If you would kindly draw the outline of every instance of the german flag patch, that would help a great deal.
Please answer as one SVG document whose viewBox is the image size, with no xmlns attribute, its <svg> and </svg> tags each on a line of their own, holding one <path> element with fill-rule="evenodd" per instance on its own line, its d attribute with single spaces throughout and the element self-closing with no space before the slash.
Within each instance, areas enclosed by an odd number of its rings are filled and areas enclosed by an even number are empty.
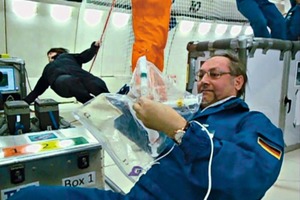
<svg viewBox="0 0 300 200">
<path fill-rule="evenodd" d="M 282 155 L 282 151 L 275 147 L 271 145 L 260 137 L 258 137 L 258 144 L 265 150 L 273 156 L 279 160 L 280 160 Z"/>
</svg>

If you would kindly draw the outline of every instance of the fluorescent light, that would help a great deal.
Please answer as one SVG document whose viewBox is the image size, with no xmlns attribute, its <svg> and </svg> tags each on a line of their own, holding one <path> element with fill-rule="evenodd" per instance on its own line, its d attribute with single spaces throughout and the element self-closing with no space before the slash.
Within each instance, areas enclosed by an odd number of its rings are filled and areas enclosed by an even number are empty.
<svg viewBox="0 0 300 200">
<path fill-rule="evenodd" d="M 244 34 L 247 35 L 252 35 L 253 33 L 253 28 L 252 30 L 251 26 L 248 26 L 245 30 Z"/>
<path fill-rule="evenodd" d="M 130 15 L 126 13 L 122 13 L 117 12 L 113 13 L 112 17 L 112 21 L 114 25 L 118 28 L 120 28 L 124 27 L 128 23 Z"/>
<path fill-rule="evenodd" d="M 194 22 L 190 21 L 188 21 L 182 20 L 180 23 L 180 31 L 183 33 L 187 33 L 191 31 L 194 26 Z"/>
<path fill-rule="evenodd" d="M 13 12 L 18 16 L 25 19 L 29 19 L 36 15 L 37 11 L 37 4 L 36 2 L 20 0 L 13 0 L 12 5 Z"/>
<path fill-rule="evenodd" d="M 215 34 L 218 35 L 222 35 L 227 31 L 228 25 L 224 24 L 217 24 L 215 31 Z"/>
<path fill-rule="evenodd" d="M 61 22 L 65 22 L 69 20 L 71 16 L 72 12 L 72 8 L 68 6 L 60 5 L 52 5 L 51 8 L 51 14 L 52 18 L 56 20 L 57 21 Z"/>
<path fill-rule="evenodd" d="M 211 23 L 203 22 L 201 24 L 200 22 L 198 29 L 198 33 L 201 35 L 205 35 L 210 31 L 212 24 Z"/>
<path fill-rule="evenodd" d="M 236 36 L 239 35 L 242 29 L 242 26 L 238 25 L 233 25 L 231 28 L 230 33 L 232 36 Z"/>
<path fill-rule="evenodd" d="M 100 23 L 103 13 L 102 11 L 93 9 L 86 9 L 84 13 L 84 20 L 88 25 L 93 26 L 94 26 Z"/>
</svg>

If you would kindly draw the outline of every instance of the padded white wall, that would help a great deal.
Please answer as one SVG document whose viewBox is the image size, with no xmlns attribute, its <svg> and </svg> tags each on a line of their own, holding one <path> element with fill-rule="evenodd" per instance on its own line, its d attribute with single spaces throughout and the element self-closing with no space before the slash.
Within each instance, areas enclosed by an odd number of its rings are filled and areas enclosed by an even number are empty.
<svg viewBox="0 0 300 200">
<path fill-rule="evenodd" d="M 264 112 L 271 120 L 274 124 L 279 125 L 279 115 L 280 113 L 279 106 L 281 103 L 281 93 L 282 77 L 284 65 L 283 61 L 279 61 L 280 52 L 275 50 L 270 50 L 265 54 L 263 54 L 261 49 L 257 49 L 255 53 L 253 58 L 248 58 L 247 67 L 248 80 L 248 84 L 246 88 L 246 92 L 245 99 L 249 106 L 251 110 L 255 110 Z"/>
<path fill-rule="evenodd" d="M 285 141 L 288 146 L 298 144 L 299 146 L 300 142 L 300 127 L 299 125 L 295 126 L 294 121 L 295 123 L 296 116 L 298 120 L 300 115 L 299 111 L 296 111 L 296 104 L 300 102 L 300 99 L 297 99 L 296 96 L 300 91 L 300 86 L 296 81 L 297 77 L 297 73 L 299 74 L 300 66 L 300 53 L 299 51 L 296 55 L 295 60 L 292 60 L 290 64 L 290 69 L 288 87 L 289 87 L 287 95 L 288 99 L 290 99 L 291 100 L 290 111 L 288 111 L 288 107 L 287 105 L 286 112 L 285 129 L 285 133 L 284 137 Z M 298 81 L 299 79 L 299 75 L 298 76 Z"/>
</svg>

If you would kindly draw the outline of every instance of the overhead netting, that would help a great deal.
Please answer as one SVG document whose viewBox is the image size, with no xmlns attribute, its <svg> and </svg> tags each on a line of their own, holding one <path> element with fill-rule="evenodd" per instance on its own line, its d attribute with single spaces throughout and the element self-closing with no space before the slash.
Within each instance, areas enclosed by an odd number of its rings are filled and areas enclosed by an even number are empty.
<svg viewBox="0 0 300 200">
<path fill-rule="evenodd" d="M 167 44 L 165 51 L 165 71 L 172 65 L 175 67 L 169 59 L 172 59 L 172 56 L 178 56 L 186 53 L 184 52 L 173 52 L 177 50 L 171 50 L 176 33 L 178 25 L 182 20 L 196 23 L 195 28 L 200 22 L 204 22 L 238 24 L 242 25 L 247 23 L 247 20 L 241 15 L 237 9 L 235 0 L 208 0 L 202 1 L 198 0 L 173 0 L 171 11 L 170 30 L 173 30 L 173 32 L 170 31 Z M 121 13 L 129 15 L 129 20 L 126 26 L 127 31 L 120 32 L 119 37 L 115 37 L 114 44 L 124 53 L 121 55 L 117 55 L 118 59 L 115 59 L 108 62 L 103 61 L 102 66 L 108 63 L 112 66 L 117 66 L 112 74 L 130 74 L 131 65 L 132 45 L 134 41 L 134 36 L 132 30 L 131 7 L 131 0 L 86 0 L 86 4 L 109 13 L 112 7 L 114 13 Z M 176 41 L 176 43 L 184 48 L 189 40 L 197 40 L 198 35 L 193 33 L 188 36 L 191 37 L 182 41 Z M 114 56 L 115 51 L 108 56 Z M 103 56 L 102 60 L 105 60 L 107 56 Z M 107 32 L 112 29 L 109 26 Z M 108 18 L 108 14 L 103 16 Z M 112 19 L 108 22 L 111 23 Z M 101 73 L 105 76 L 106 74 Z M 103 54 L 99 56 L 105 55 Z M 177 67 L 178 63 L 176 63 Z"/>
<path fill-rule="evenodd" d="M 208 0 L 204 1 L 190 0 L 173 0 L 171 16 L 175 17 L 179 17 L 183 19 L 197 20 L 201 19 L 212 20 L 224 21 L 235 22 L 246 22 L 247 20 L 237 11 L 236 4 L 236 0 Z M 131 13 L 131 0 L 115 0 L 114 10 L 120 12 Z M 108 9 L 112 6 L 113 0 L 86 0 L 87 3 L 99 6 L 102 9 Z"/>
</svg>

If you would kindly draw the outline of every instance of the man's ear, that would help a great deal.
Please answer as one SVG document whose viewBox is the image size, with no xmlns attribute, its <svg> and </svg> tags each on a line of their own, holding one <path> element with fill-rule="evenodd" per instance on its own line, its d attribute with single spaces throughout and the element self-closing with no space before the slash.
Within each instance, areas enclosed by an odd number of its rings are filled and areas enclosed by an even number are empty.
<svg viewBox="0 0 300 200">
<path fill-rule="evenodd" d="M 241 75 L 240 75 L 234 78 L 234 86 L 237 91 L 241 90 L 242 87 L 244 83 L 244 77 Z"/>
</svg>

